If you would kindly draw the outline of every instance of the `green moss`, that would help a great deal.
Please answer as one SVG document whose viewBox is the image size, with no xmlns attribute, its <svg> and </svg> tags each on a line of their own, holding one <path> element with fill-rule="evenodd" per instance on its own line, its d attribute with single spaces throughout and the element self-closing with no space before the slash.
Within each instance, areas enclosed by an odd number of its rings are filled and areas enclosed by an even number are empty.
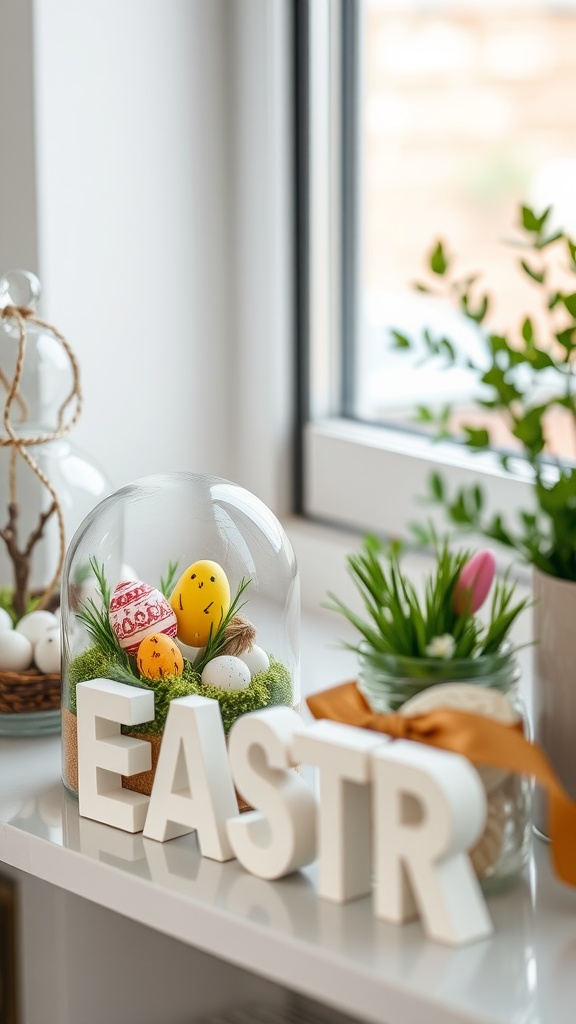
<svg viewBox="0 0 576 1024">
<path fill-rule="evenodd" d="M 243 714 L 272 705 L 282 704 L 292 706 L 293 696 L 291 677 L 287 668 L 282 662 L 271 659 L 269 670 L 256 674 L 247 688 L 235 691 L 226 691 L 218 688 L 202 685 L 199 674 L 189 662 L 185 661 L 183 675 L 168 676 L 158 680 L 143 679 L 142 684 L 154 689 L 155 715 L 154 721 L 130 728 L 130 732 L 160 734 L 164 728 L 171 700 L 192 694 L 198 694 L 218 701 L 225 731 L 228 732 L 235 720 Z M 68 709 L 76 715 L 76 687 L 78 683 L 100 677 L 107 678 L 114 674 L 114 663 L 98 646 L 92 646 L 71 661 L 68 670 L 69 696 Z"/>
<path fill-rule="evenodd" d="M 76 687 L 78 683 L 101 677 L 107 679 L 111 663 L 110 659 L 98 646 L 92 646 L 70 661 L 67 677 L 68 685 L 68 708 L 73 714 L 77 714 L 76 703 Z"/>
<path fill-rule="evenodd" d="M 155 697 L 155 721 L 131 728 L 131 732 L 158 734 L 164 729 L 170 701 L 176 698 L 192 694 L 197 694 L 218 701 L 225 732 L 227 733 L 237 718 L 244 714 L 275 704 L 292 704 L 292 689 L 290 673 L 283 663 L 276 661 L 271 661 L 270 669 L 253 677 L 249 686 L 243 690 L 227 691 L 202 684 L 199 675 L 187 661 L 182 676 L 172 676 L 153 682 Z"/>
<path fill-rule="evenodd" d="M 293 691 L 291 675 L 287 667 L 282 662 L 274 660 L 271 656 L 270 661 L 270 666 L 267 672 L 258 674 L 252 678 L 255 680 L 261 678 L 265 679 L 270 689 L 270 698 L 269 703 L 272 705 L 280 705 L 293 706 Z"/>
<path fill-rule="evenodd" d="M 182 678 L 189 682 L 193 683 L 196 685 L 200 685 L 200 674 L 193 666 L 188 660 L 184 660 L 184 667 L 181 679 Z M 193 692 L 197 692 L 196 690 Z"/>
<path fill-rule="evenodd" d="M 167 718 L 170 702 L 174 699 L 199 692 L 198 687 L 199 680 L 196 674 L 195 681 L 189 677 L 187 678 L 183 675 L 167 676 L 160 680 L 152 681 L 154 688 L 154 699 L 155 717 L 153 721 L 129 728 L 131 733 L 140 732 L 140 733 L 159 734 L 163 732 Z"/>
<path fill-rule="evenodd" d="M 265 673 L 260 673 L 252 678 L 249 686 L 241 690 L 222 690 L 218 688 L 200 684 L 196 692 L 206 697 L 218 700 L 225 732 L 227 733 L 236 719 L 242 715 L 265 707 L 270 704 L 270 690 Z"/>
</svg>

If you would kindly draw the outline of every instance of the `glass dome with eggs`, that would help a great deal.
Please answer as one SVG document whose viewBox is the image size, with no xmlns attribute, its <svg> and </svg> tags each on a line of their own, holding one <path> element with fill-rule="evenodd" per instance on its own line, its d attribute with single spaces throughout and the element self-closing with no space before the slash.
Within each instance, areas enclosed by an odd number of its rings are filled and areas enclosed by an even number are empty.
<svg viewBox="0 0 576 1024">
<path fill-rule="evenodd" d="M 299 707 L 299 579 L 294 554 L 282 526 L 265 504 L 242 487 L 218 477 L 187 473 L 145 477 L 105 498 L 86 518 L 69 545 L 64 568 L 62 594 L 62 713 L 63 781 L 69 790 L 77 793 L 76 685 L 99 676 L 154 690 L 155 720 L 125 732 L 152 743 L 152 770 L 123 779 L 124 787 L 149 794 L 171 699 L 197 693 L 218 700 L 225 732 L 241 714 L 277 704 Z"/>
</svg>

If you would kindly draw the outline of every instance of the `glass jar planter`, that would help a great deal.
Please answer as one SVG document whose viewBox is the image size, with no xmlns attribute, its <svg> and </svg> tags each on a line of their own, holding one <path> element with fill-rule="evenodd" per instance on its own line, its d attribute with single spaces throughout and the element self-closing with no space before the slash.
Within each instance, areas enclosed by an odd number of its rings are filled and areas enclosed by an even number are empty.
<svg viewBox="0 0 576 1024">
<path fill-rule="evenodd" d="M 194 693 L 218 700 L 226 734 L 239 715 L 278 703 L 299 709 L 299 578 L 294 554 L 285 532 L 273 513 L 255 496 L 237 484 L 212 476 L 185 472 L 145 477 L 107 497 L 84 521 L 69 546 L 63 573 L 62 604 L 62 692 L 63 782 L 70 791 L 77 794 L 76 685 L 96 677 L 118 678 L 118 664 L 132 673 L 133 684 L 153 688 L 155 699 L 155 720 L 132 729 L 130 734 L 151 743 L 153 770 L 123 779 L 123 787 L 150 794 L 170 700 Z M 177 673 L 171 668 L 154 675 L 145 664 L 148 642 L 160 634 L 181 651 Z M 115 654 L 88 631 L 82 613 L 87 607 L 103 611 L 122 648 Z M 223 586 L 225 580 L 231 599 L 240 594 L 237 612 L 226 632 L 226 648 L 211 649 L 207 644 L 225 619 L 226 602 L 214 588 Z M 102 601 L 96 572 L 101 572 L 111 593 L 109 612 Z M 221 657 L 229 658 L 224 679 L 217 676 Z M 197 621 L 212 623 L 212 627 L 196 635 Z M 208 562 L 212 568 L 205 579 L 202 574 Z"/>
<path fill-rule="evenodd" d="M 415 658 L 397 655 L 380 654 L 367 650 L 361 652 L 359 660 L 358 687 L 373 710 L 382 713 L 397 712 L 411 714 L 441 706 L 473 711 L 465 702 L 471 698 L 462 688 L 462 684 L 472 684 L 505 696 L 515 718 L 522 720 L 527 731 L 527 714 L 518 693 L 519 668 L 516 659 L 508 648 L 497 653 L 470 659 Z M 487 795 L 487 819 L 485 831 L 469 854 L 484 891 L 489 892 L 503 887 L 517 877 L 527 862 L 530 855 L 532 791 L 531 780 L 525 776 L 482 767 L 478 771 Z M 427 699 L 416 700 L 417 696 L 425 694 Z"/>
<path fill-rule="evenodd" d="M 508 695 L 513 704 L 518 704 L 519 712 L 524 718 L 524 711 L 519 701 L 517 687 L 519 676 L 519 668 L 516 660 L 507 649 L 498 653 L 474 658 L 458 659 L 422 658 L 388 654 L 380 654 L 364 649 L 359 656 L 358 686 L 373 710 L 385 713 L 398 710 L 407 700 L 434 685 L 451 682 L 470 682 L 490 687 Z"/>
</svg>

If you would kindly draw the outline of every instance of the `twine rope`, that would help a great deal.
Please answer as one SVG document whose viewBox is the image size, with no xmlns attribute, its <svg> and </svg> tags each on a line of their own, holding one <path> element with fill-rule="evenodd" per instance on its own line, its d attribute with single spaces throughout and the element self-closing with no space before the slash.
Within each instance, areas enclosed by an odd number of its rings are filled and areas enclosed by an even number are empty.
<svg viewBox="0 0 576 1024">
<path fill-rule="evenodd" d="M 27 447 L 39 445 L 58 439 L 68 434 L 79 418 L 82 408 L 82 396 L 78 363 L 72 350 L 63 335 L 52 325 L 40 318 L 30 308 L 7 305 L 0 312 L 0 319 L 17 321 L 19 335 L 16 365 L 12 382 L 0 369 L 0 382 L 7 392 L 3 416 L 3 422 L 6 433 L 0 436 L 0 447 L 10 447 L 9 482 L 10 503 L 15 506 L 17 499 L 16 480 L 17 456 L 25 461 L 52 498 L 52 504 L 48 512 L 41 517 L 44 523 L 54 511 L 57 519 L 59 543 L 58 563 L 54 574 L 45 590 L 40 606 L 46 602 L 57 587 L 64 560 L 66 547 L 64 518 L 61 505 L 55 490 L 45 474 L 29 452 Z M 20 408 L 22 422 L 27 414 L 27 403 L 20 391 L 20 387 L 27 344 L 27 323 L 32 323 L 52 333 L 64 350 L 70 361 L 73 376 L 72 387 L 59 408 L 56 429 L 41 434 L 27 435 L 18 434 L 12 425 L 11 410 L 15 402 Z"/>
</svg>

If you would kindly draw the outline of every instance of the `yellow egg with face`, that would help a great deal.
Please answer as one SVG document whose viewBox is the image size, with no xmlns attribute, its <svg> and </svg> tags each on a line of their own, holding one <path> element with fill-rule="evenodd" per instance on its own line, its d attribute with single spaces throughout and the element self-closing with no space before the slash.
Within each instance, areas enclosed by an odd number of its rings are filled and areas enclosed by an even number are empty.
<svg viewBox="0 0 576 1024">
<path fill-rule="evenodd" d="M 184 667 L 182 654 L 173 639 L 162 633 L 155 633 L 148 636 L 140 643 L 136 657 L 138 668 L 142 675 L 152 680 L 160 679 L 172 675 L 181 675 Z"/>
<path fill-rule="evenodd" d="M 177 617 L 177 636 L 182 643 L 196 648 L 206 646 L 211 629 L 213 634 L 230 608 L 230 589 L 228 580 L 222 568 L 216 562 L 207 559 L 197 561 L 187 568 L 178 581 L 169 602 Z"/>
</svg>

